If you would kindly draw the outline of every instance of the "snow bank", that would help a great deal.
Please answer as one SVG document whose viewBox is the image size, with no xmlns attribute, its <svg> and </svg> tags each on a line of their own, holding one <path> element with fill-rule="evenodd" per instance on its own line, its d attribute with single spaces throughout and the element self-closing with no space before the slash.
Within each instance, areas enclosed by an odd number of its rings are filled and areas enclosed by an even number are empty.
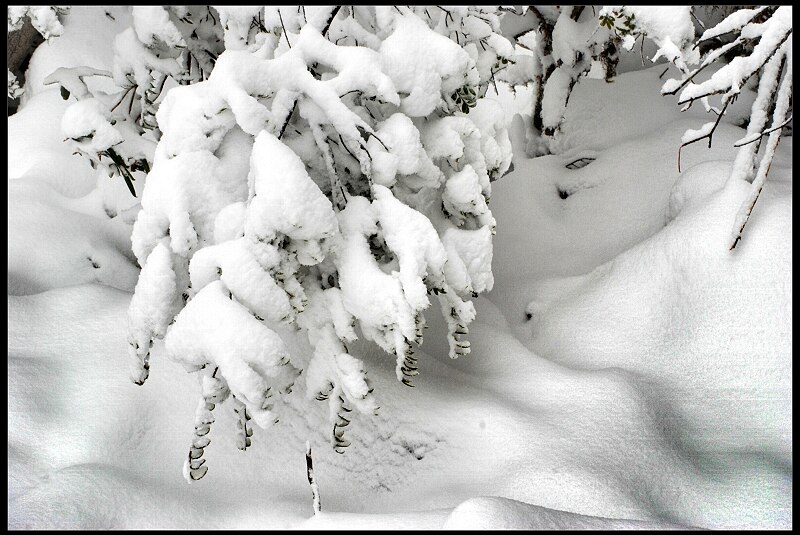
<svg viewBox="0 0 800 535">
<path fill-rule="evenodd" d="M 548 530 L 598 530 L 602 529 L 631 530 L 687 529 L 685 526 L 663 522 L 654 522 L 605 518 L 581 515 L 537 506 L 503 498 L 491 497 L 482 497 L 468 500 L 457 506 L 447 518 L 443 526 L 445 530 L 507 529 Z"/>
</svg>

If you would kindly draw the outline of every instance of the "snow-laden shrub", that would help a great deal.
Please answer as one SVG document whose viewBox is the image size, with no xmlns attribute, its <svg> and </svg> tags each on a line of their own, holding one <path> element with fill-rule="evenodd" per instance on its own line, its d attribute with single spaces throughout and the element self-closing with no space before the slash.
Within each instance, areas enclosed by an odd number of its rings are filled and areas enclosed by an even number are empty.
<svg viewBox="0 0 800 535">
<path fill-rule="evenodd" d="M 210 74 L 217 56 L 224 49 L 222 42 L 223 32 L 217 11 L 207 6 L 133 6 L 131 10 L 133 24 L 115 37 L 113 45 L 114 59 L 112 71 L 104 71 L 85 66 L 58 69 L 45 79 L 45 83 L 60 85 L 62 98 L 78 100 L 66 111 L 62 124 L 62 131 L 76 153 L 86 157 L 93 168 L 102 169 L 110 176 L 122 176 L 134 198 L 136 194 L 133 184 L 136 171 L 149 172 L 155 145 L 160 136 L 155 117 L 165 87 L 170 79 L 172 84 L 189 84 L 206 79 Z M 109 77 L 116 89 L 110 93 L 89 89 L 84 79 L 91 76 Z"/>
<path fill-rule="evenodd" d="M 762 189 L 783 130 L 792 120 L 792 6 L 761 6 L 751 9 L 741 9 L 734 11 L 714 26 L 706 29 L 696 43 L 705 50 L 697 68 L 681 68 L 681 79 L 669 79 L 662 88 L 662 94 L 679 94 L 679 104 L 684 104 L 686 110 L 698 99 L 710 111 L 716 114 L 716 119 L 695 130 L 689 130 L 684 134 L 681 147 L 705 139 L 711 147 L 713 133 L 730 105 L 739 95 L 742 89 L 752 77 L 756 80 L 756 97 L 751 109 L 746 135 L 734 144 L 739 149 L 730 179 L 752 181 L 751 193 L 741 206 L 733 226 L 730 249 L 736 246 Z M 726 56 L 730 59 L 708 79 L 695 84 L 696 76 L 711 64 L 725 60 Z M 767 143 L 760 160 L 758 156 L 761 143 L 767 135 Z M 719 105 L 713 106 L 709 99 L 719 94 Z"/>
<path fill-rule="evenodd" d="M 610 82 L 614 78 L 621 53 L 632 50 L 638 39 L 650 39 L 659 47 L 651 61 L 664 57 L 682 68 L 698 54 L 693 48 L 695 34 L 690 6 L 663 7 L 617 6 L 525 6 L 520 13 L 507 15 L 516 19 L 509 27 L 515 28 L 513 38 L 516 44 L 531 53 L 513 55 L 514 65 L 501 74 L 500 78 L 513 85 L 533 84 L 533 100 L 531 113 L 532 143 L 528 150 L 533 156 L 549 152 L 548 143 L 559 131 L 572 90 L 582 77 L 600 78 Z"/>
<path fill-rule="evenodd" d="M 686 109 L 699 100 L 707 111 L 716 114 L 715 119 L 685 133 L 680 141 L 680 147 L 706 139 L 710 146 L 714 131 L 731 103 L 737 99 L 744 85 L 753 79 L 757 94 L 747 122 L 747 134 L 734 145 L 740 148 L 730 180 L 752 180 L 752 193 L 741 207 L 734 223 L 730 249 L 736 246 L 760 193 L 782 133 L 792 120 L 792 6 L 602 6 L 528 6 L 515 16 L 513 41 L 533 54 L 512 56 L 513 66 L 502 73 L 500 78 L 514 85 L 533 83 L 534 92 L 528 153 L 535 154 L 546 153 L 563 120 L 570 93 L 581 77 L 604 77 L 608 82 L 613 78 L 620 50 L 631 50 L 638 39 L 652 41 L 658 49 L 651 61 L 664 58 L 678 69 L 681 77 L 666 80 L 661 92 L 667 96 L 679 93 L 679 103 Z M 715 73 L 700 83 L 703 71 L 712 64 L 724 64 Z M 763 157 L 758 157 L 761 141 L 769 135 Z M 712 105 L 711 98 L 718 95 L 720 104 Z M 703 31 L 699 37 L 695 34 L 698 27 Z"/>
<path fill-rule="evenodd" d="M 418 370 L 412 347 L 422 343 L 426 309 L 437 299 L 447 321 L 451 358 L 469 353 L 468 326 L 476 314 L 471 298 L 492 288 L 491 257 L 495 222 L 488 206 L 492 182 L 510 167 L 511 149 L 501 109 L 483 96 L 496 71 L 506 64 L 513 48 L 498 32 L 500 19 L 490 8 L 422 7 L 305 7 L 297 8 L 217 8 L 226 50 L 217 56 L 208 79 L 170 89 L 155 113 L 160 135 L 132 236 L 133 250 L 143 268 L 129 312 L 129 339 L 136 383 L 147 380 L 152 340 L 163 337 L 168 355 L 203 378 L 203 396 L 196 416 L 195 438 L 184 469 L 188 479 L 198 479 L 207 473 L 202 458 L 213 407 L 231 396 L 240 419 L 240 448 L 250 444 L 249 419 L 266 428 L 278 419 L 280 395 L 290 391 L 299 375 L 309 397 L 329 402 L 332 445 L 340 452 L 349 443 L 342 433 L 352 409 L 368 414 L 378 409 L 363 363 L 347 347 L 362 334 L 395 358 L 397 378 L 409 387 Z M 279 324 L 294 325 L 306 333 L 313 355 L 292 355 L 276 331 Z M 180 35 L 165 25 L 135 32 L 140 43 L 157 34 L 161 43 L 181 47 Z M 103 130 L 100 106 L 86 112 L 98 136 Z"/>
</svg>

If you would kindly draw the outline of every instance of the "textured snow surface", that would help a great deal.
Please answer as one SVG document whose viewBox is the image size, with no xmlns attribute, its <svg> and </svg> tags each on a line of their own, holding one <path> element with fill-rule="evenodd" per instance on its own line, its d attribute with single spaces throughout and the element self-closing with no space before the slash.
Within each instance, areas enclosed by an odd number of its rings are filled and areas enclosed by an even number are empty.
<svg viewBox="0 0 800 535">
<path fill-rule="evenodd" d="M 282 398 L 280 423 L 265 430 L 254 425 L 253 445 L 245 453 L 236 449 L 236 415 L 228 402 L 217 407 L 205 454 L 209 471 L 202 481 L 187 486 L 180 472 L 192 438 L 195 411 L 201 394 L 199 380 L 169 358 L 161 341 L 153 347 L 151 378 L 141 388 L 130 381 L 125 324 L 138 271 L 129 239 L 133 219 L 107 213 L 92 170 L 55 137 L 64 108 L 56 90 L 35 90 L 9 124 L 9 166 L 8 341 L 8 528 L 354 529 L 393 528 L 649 529 L 688 526 L 708 528 L 790 528 L 792 524 L 791 322 L 792 318 L 792 137 L 784 137 L 743 239 L 733 253 L 728 252 L 728 232 L 750 184 L 727 180 L 743 130 L 723 121 L 710 151 L 702 142 L 683 148 L 681 174 L 676 170 L 681 134 L 709 120 L 702 110 L 678 114 L 675 97 L 660 97 L 660 68 L 622 74 L 612 83 L 583 79 L 570 99 L 558 154 L 529 160 L 517 144 L 514 171 L 491 185 L 495 222 L 492 293 L 474 300 L 477 316 L 470 327 L 471 355 L 449 360 L 445 320 L 431 312 L 414 389 L 396 382 L 394 360 L 363 338 L 347 347 L 369 373 L 380 414 L 351 413 L 350 446 L 342 456 L 329 447 L 328 404 L 307 400 L 304 383 Z M 354 197 L 338 223 L 352 246 L 370 255 L 364 234 L 380 215 Z M 287 346 L 264 344 L 267 364 L 287 353 L 296 367 L 306 367 L 310 351 L 305 336 L 270 324 Z M 224 312 L 216 318 L 205 310 L 203 328 L 264 337 L 260 320 Z M 215 354 L 219 364 L 240 362 L 227 354 L 236 344 L 213 348 L 197 325 L 178 341 Z M 311 444 L 323 512 L 314 517 L 304 458 L 306 440 Z M 209 222 L 204 232 L 237 233 L 243 216 L 235 206 Z M 259 391 L 271 370 L 242 371 L 240 389 Z M 349 320 L 337 294 L 328 298 L 337 330 L 347 331 Z M 226 294 L 209 292 L 210 307 L 238 307 Z M 441 141 L 441 150 L 464 150 L 456 131 Z M 482 273 L 487 259 L 458 251 L 473 264 L 468 273 Z M 583 168 L 567 169 L 565 165 L 580 157 L 595 158 Z M 361 364 L 342 356 L 336 363 L 345 372 Z M 367 287 L 383 272 L 352 278 Z M 380 316 L 379 305 L 372 303 L 362 314 Z M 29 121 L 33 115 L 43 121 L 40 133 Z M 372 297 L 392 300 L 386 287 Z M 70 18 L 60 39 L 70 40 Z M 426 262 L 438 261 L 439 252 L 431 250 Z M 456 237 L 444 249 L 463 247 Z M 486 277 L 472 285 L 492 286 Z"/>
</svg>

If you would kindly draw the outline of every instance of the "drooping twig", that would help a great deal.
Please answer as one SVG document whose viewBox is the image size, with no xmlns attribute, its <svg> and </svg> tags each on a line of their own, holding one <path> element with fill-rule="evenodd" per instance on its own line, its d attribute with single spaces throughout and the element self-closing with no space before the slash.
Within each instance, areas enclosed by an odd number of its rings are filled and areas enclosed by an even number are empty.
<svg viewBox="0 0 800 535">
<path fill-rule="evenodd" d="M 307 478 L 312 491 L 313 507 L 315 515 L 321 512 L 321 505 L 318 486 L 315 480 L 313 470 L 313 464 L 311 452 L 310 442 L 306 440 L 306 454 Z"/>
<path fill-rule="evenodd" d="M 702 136 L 692 140 L 684 143 L 679 147 L 678 156 L 678 172 L 681 173 L 681 152 L 683 147 L 697 142 L 703 139 L 708 139 L 708 148 L 711 148 L 712 138 L 714 132 L 718 126 L 731 100 L 726 100 L 724 105 L 722 109 L 718 114 L 717 118 L 713 126 L 710 131 L 706 134 Z"/>
</svg>

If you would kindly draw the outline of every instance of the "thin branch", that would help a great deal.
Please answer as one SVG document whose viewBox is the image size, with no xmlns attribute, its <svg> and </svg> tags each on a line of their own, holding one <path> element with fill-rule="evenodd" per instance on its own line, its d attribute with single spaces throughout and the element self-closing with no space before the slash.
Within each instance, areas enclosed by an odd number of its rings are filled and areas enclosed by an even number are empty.
<svg viewBox="0 0 800 535">
<path fill-rule="evenodd" d="M 699 26 L 705 30 L 705 24 L 695 15 L 693 6 L 690 9 L 690 14 L 699 25 Z"/>
<path fill-rule="evenodd" d="M 726 109 L 731 101 L 727 100 L 726 101 L 722 109 L 719 113 L 713 127 L 708 134 L 682 144 L 679 148 L 678 157 L 678 172 L 681 173 L 681 151 L 683 147 L 697 142 L 703 139 L 708 139 L 708 148 L 711 148 L 712 138 L 713 134 L 720 122 L 725 113 Z"/>
<path fill-rule="evenodd" d="M 741 45 L 743 41 L 740 38 L 735 41 L 727 44 L 718 49 L 706 57 L 700 67 L 689 73 L 674 90 L 662 94 L 666 95 L 671 95 L 675 94 L 693 80 L 695 76 L 701 72 L 715 61 L 719 57 L 726 52 L 737 46 Z"/>
<path fill-rule="evenodd" d="M 321 505 L 319 493 L 319 489 L 314 477 L 310 443 L 307 440 L 306 445 L 306 454 L 305 454 L 307 470 L 307 478 L 312 491 L 313 507 L 315 515 L 321 512 Z"/>
<path fill-rule="evenodd" d="M 764 155 L 760 161 L 758 170 L 752 184 L 751 200 L 745 202 L 737 215 L 737 222 L 742 221 L 740 225 L 729 250 L 734 249 L 740 240 L 744 229 L 752 213 L 754 207 L 760 195 L 769 172 L 779 143 L 781 139 L 781 129 L 773 129 L 768 138 L 767 146 Z M 772 124 L 784 123 L 790 103 L 792 88 L 792 68 L 788 57 L 784 56 L 781 70 L 784 70 L 783 76 L 775 103 L 775 109 L 773 115 Z M 741 211 L 746 207 L 743 215 Z"/>
<path fill-rule="evenodd" d="M 338 13 L 342 6 L 335 6 L 330 15 L 321 33 L 325 37 L 334 19 Z"/>
<path fill-rule="evenodd" d="M 776 46 L 772 53 L 767 57 L 763 63 L 753 70 L 744 78 L 740 81 L 740 87 L 743 87 L 747 81 L 765 65 L 766 65 L 773 56 L 780 51 L 786 41 L 792 33 L 791 28 Z M 683 101 L 679 100 L 678 104 L 682 104 L 705 97 L 725 92 L 724 88 L 719 90 L 711 91 L 705 94 L 699 95 Z"/>
<path fill-rule="evenodd" d="M 740 141 L 734 144 L 734 147 L 741 147 L 759 140 L 764 136 L 784 127 L 793 120 L 793 116 L 789 116 L 783 123 L 775 127 L 769 129 L 762 132 L 756 137 L 747 141 Z"/>
<path fill-rule="evenodd" d="M 118 102 L 109 110 L 113 112 L 125 99 L 130 91 L 135 89 L 137 87 L 135 86 L 130 86 L 122 95 Z"/>
<path fill-rule="evenodd" d="M 286 39 L 288 47 L 291 48 L 291 45 L 288 36 L 288 34 L 284 25 L 284 24 L 281 13 L 279 8 L 277 9 L 278 13 L 281 24 L 283 31 L 283 33 Z"/>
<path fill-rule="evenodd" d="M 360 160 L 354 156 L 352 152 L 350 151 L 340 133 L 338 136 L 341 142 L 341 145 L 345 150 L 352 158 L 358 162 L 360 162 Z"/>
<path fill-rule="evenodd" d="M 289 123 L 292 116 L 296 108 L 298 101 L 297 97 L 294 101 L 294 103 L 291 111 L 287 116 L 279 132 L 278 139 L 282 139 L 281 138 L 284 133 L 286 128 Z"/>
</svg>

